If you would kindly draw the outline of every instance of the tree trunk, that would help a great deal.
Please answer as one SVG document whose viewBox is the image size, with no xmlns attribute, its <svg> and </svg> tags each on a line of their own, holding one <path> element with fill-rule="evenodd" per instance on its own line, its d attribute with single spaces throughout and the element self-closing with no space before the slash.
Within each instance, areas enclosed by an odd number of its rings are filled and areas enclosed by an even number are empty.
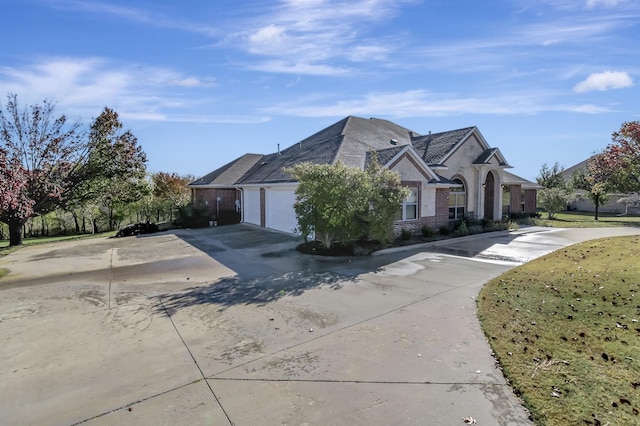
<svg viewBox="0 0 640 426">
<path fill-rule="evenodd" d="M 599 208 L 600 200 L 598 195 L 596 195 L 594 200 L 595 202 L 595 220 L 598 221 L 599 219 Z"/>
<path fill-rule="evenodd" d="M 73 210 L 72 215 L 74 222 L 77 236 L 78 235 L 80 234 L 80 225 L 79 225 L 77 213 L 74 211 Z"/>
<path fill-rule="evenodd" d="M 8 224 L 9 228 L 10 246 L 15 246 L 23 244 L 23 236 L 22 232 L 25 221 L 21 219 L 14 218 L 9 220 Z"/>
</svg>

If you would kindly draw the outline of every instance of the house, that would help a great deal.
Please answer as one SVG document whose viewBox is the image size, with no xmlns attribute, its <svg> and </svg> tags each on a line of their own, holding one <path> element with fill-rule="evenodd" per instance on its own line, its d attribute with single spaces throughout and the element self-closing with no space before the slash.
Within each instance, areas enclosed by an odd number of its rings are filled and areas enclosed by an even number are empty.
<svg viewBox="0 0 640 426">
<path fill-rule="evenodd" d="M 640 214 L 640 203 L 637 193 L 630 194 L 618 193 L 607 193 L 605 204 L 600 206 L 598 212 L 622 214 Z M 573 210 L 587 212 L 595 212 L 595 205 L 588 196 L 586 190 L 576 190 L 576 198 L 572 201 L 568 207 L 569 210 Z M 586 170 L 590 158 L 568 168 L 563 171 L 562 175 L 564 182 L 570 182 L 574 173 L 582 170 Z"/>
<path fill-rule="evenodd" d="M 334 164 L 339 161 L 348 166 L 364 168 L 376 152 L 377 161 L 385 167 L 400 173 L 402 184 L 411 189 L 411 194 L 399 208 L 398 219 L 395 224 L 396 229 L 410 229 L 417 233 L 425 225 L 436 228 L 464 218 L 499 220 L 507 213 L 519 212 L 534 213 L 536 209 L 536 192 L 539 186 L 506 171 L 510 166 L 498 148 L 490 147 L 478 129 L 471 127 L 445 132 L 421 135 L 387 120 L 349 116 L 283 150 L 267 155 L 247 154 L 189 184 L 193 202 L 209 206 L 210 213 L 221 220 L 226 217 L 245 222 L 280 231 L 293 232 L 297 225 L 294 209 L 296 182 L 283 169 L 298 163 Z"/>
</svg>

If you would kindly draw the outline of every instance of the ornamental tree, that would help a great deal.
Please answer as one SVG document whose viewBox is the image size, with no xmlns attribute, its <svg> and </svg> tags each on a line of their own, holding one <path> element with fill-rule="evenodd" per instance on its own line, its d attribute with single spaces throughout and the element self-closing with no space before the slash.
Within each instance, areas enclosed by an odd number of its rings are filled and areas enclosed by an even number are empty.
<svg viewBox="0 0 640 426">
<path fill-rule="evenodd" d="M 346 243 L 362 237 L 373 237 L 384 243 L 390 238 L 393 221 L 400 204 L 408 195 L 408 190 L 400 186 L 400 178 L 397 173 L 380 167 L 375 156 L 366 170 L 354 167 L 348 167 L 339 161 L 335 165 L 303 163 L 285 170 L 299 182 L 296 192 L 296 200 L 294 207 L 298 223 L 297 231 L 307 238 L 312 234 L 321 240 L 325 247 L 330 248 L 333 242 Z"/>
<path fill-rule="evenodd" d="M 588 161 L 586 168 L 578 170 L 572 175 L 570 185 L 573 189 L 578 189 L 586 191 L 586 195 L 595 207 L 594 219 L 599 221 L 599 207 L 606 204 L 608 198 L 607 195 L 611 187 L 610 178 L 606 157 L 601 153 L 592 156 Z"/>
<path fill-rule="evenodd" d="M 0 220 L 9 226 L 10 245 L 22 244 L 22 225 L 31 217 L 48 213 L 57 207 L 73 203 L 78 204 L 94 199 L 112 185 L 113 180 L 126 180 L 145 173 L 146 157 L 137 143 L 137 139 L 129 132 L 119 132 L 122 126 L 115 111 L 107 108 L 94 120 L 88 133 L 83 130 L 80 122 L 68 123 L 64 115 L 54 117 L 55 105 L 47 100 L 40 104 L 20 109 L 16 94 L 9 94 L 7 103 L 0 111 Z"/>
<path fill-rule="evenodd" d="M 537 183 L 542 186 L 546 188 L 566 188 L 566 183 L 563 176 L 564 168 L 560 164 L 556 162 L 553 166 L 549 167 L 546 163 L 542 165 L 539 176 L 536 179 Z"/>
<path fill-rule="evenodd" d="M 171 207 L 178 209 L 183 207 L 189 203 L 191 198 L 191 192 L 187 185 L 192 181 L 196 179 L 192 176 L 181 176 L 176 173 L 157 172 L 152 175 L 153 189 L 153 196 L 160 200 L 168 202 Z"/>
<path fill-rule="evenodd" d="M 556 162 L 551 168 L 544 163 L 536 180 L 538 184 L 545 187 L 537 192 L 537 203 L 547 211 L 548 219 L 553 219 L 556 213 L 566 210 L 567 205 L 574 199 L 574 195 L 563 178 L 564 168 Z"/>
<path fill-rule="evenodd" d="M 612 189 L 624 193 L 638 192 L 640 189 L 640 121 L 624 122 L 620 129 L 612 134 L 612 143 L 607 146 L 598 160 L 597 167 L 599 167 L 600 171 L 608 176 L 608 182 Z"/>
</svg>

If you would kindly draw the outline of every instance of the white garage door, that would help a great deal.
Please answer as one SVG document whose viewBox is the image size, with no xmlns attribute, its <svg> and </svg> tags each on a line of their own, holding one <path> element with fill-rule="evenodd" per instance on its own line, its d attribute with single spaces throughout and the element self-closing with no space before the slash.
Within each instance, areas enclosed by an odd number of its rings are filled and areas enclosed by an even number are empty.
<svg viewBox="0 0 640 426">
<path fill-rule="evenodd" d="M 295 200 L 295 195 L 294 190 L 276 189 L 271 188 L 266 190 L 266 227 L 269 228 L 286 232 L 293 233 L 297 225 L 295 214 L 293 207 Z"/>
</svg>

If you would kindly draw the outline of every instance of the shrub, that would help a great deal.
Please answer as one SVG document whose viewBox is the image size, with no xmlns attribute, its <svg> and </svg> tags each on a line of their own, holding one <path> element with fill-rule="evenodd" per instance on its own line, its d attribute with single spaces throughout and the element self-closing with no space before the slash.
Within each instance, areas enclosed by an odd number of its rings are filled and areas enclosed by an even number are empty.
<svg viewBox="0 0 640 426">
<path fill-rule="evenodd" d="M 421 234 L 422 232 L 423 237 L 429 238 L 433 236 L 433 229 L 427 225 L 423 225 L 421 229 Z"/>
<path fill-rule="evenodd" d="M 353 255 L 356 256 L 366 256 L 371 254 L 371 249 L 366 247 L 361 246 L 357 244 L 356 243 L 353 247 Z"/>
<path fill-rule="evenodd" d="M 465 222 L 463 220 L 458 227 L 456 233 L 461 236 L 465 236 L 469 234 L 469 231 Z"/>
<path fill-rule="evenodd" d="M 402 229 L 401 232 L 400 236 L 402 240 L 406 241 L 411 239 L 413 235 L 411 231 L 411 230 L 406 229 Z"/>
<path fill-rule="evenodd" d="M 210 219 L 209 214 L 208 208 L 205 206 L 198 206 L 193 204 L 189 204 L 179 209 L 179 222 L 181 226 L 188 227 L 198 228 L 199 227 L 207 227 Z"/>
<path fill-rule="evenodd" d="M 449 227 L 445 225 L 444 225 L 439 228 L 439 233 L 444 236 L 445 236 L 449 235 L 450 231 Z"/>
</svg>

